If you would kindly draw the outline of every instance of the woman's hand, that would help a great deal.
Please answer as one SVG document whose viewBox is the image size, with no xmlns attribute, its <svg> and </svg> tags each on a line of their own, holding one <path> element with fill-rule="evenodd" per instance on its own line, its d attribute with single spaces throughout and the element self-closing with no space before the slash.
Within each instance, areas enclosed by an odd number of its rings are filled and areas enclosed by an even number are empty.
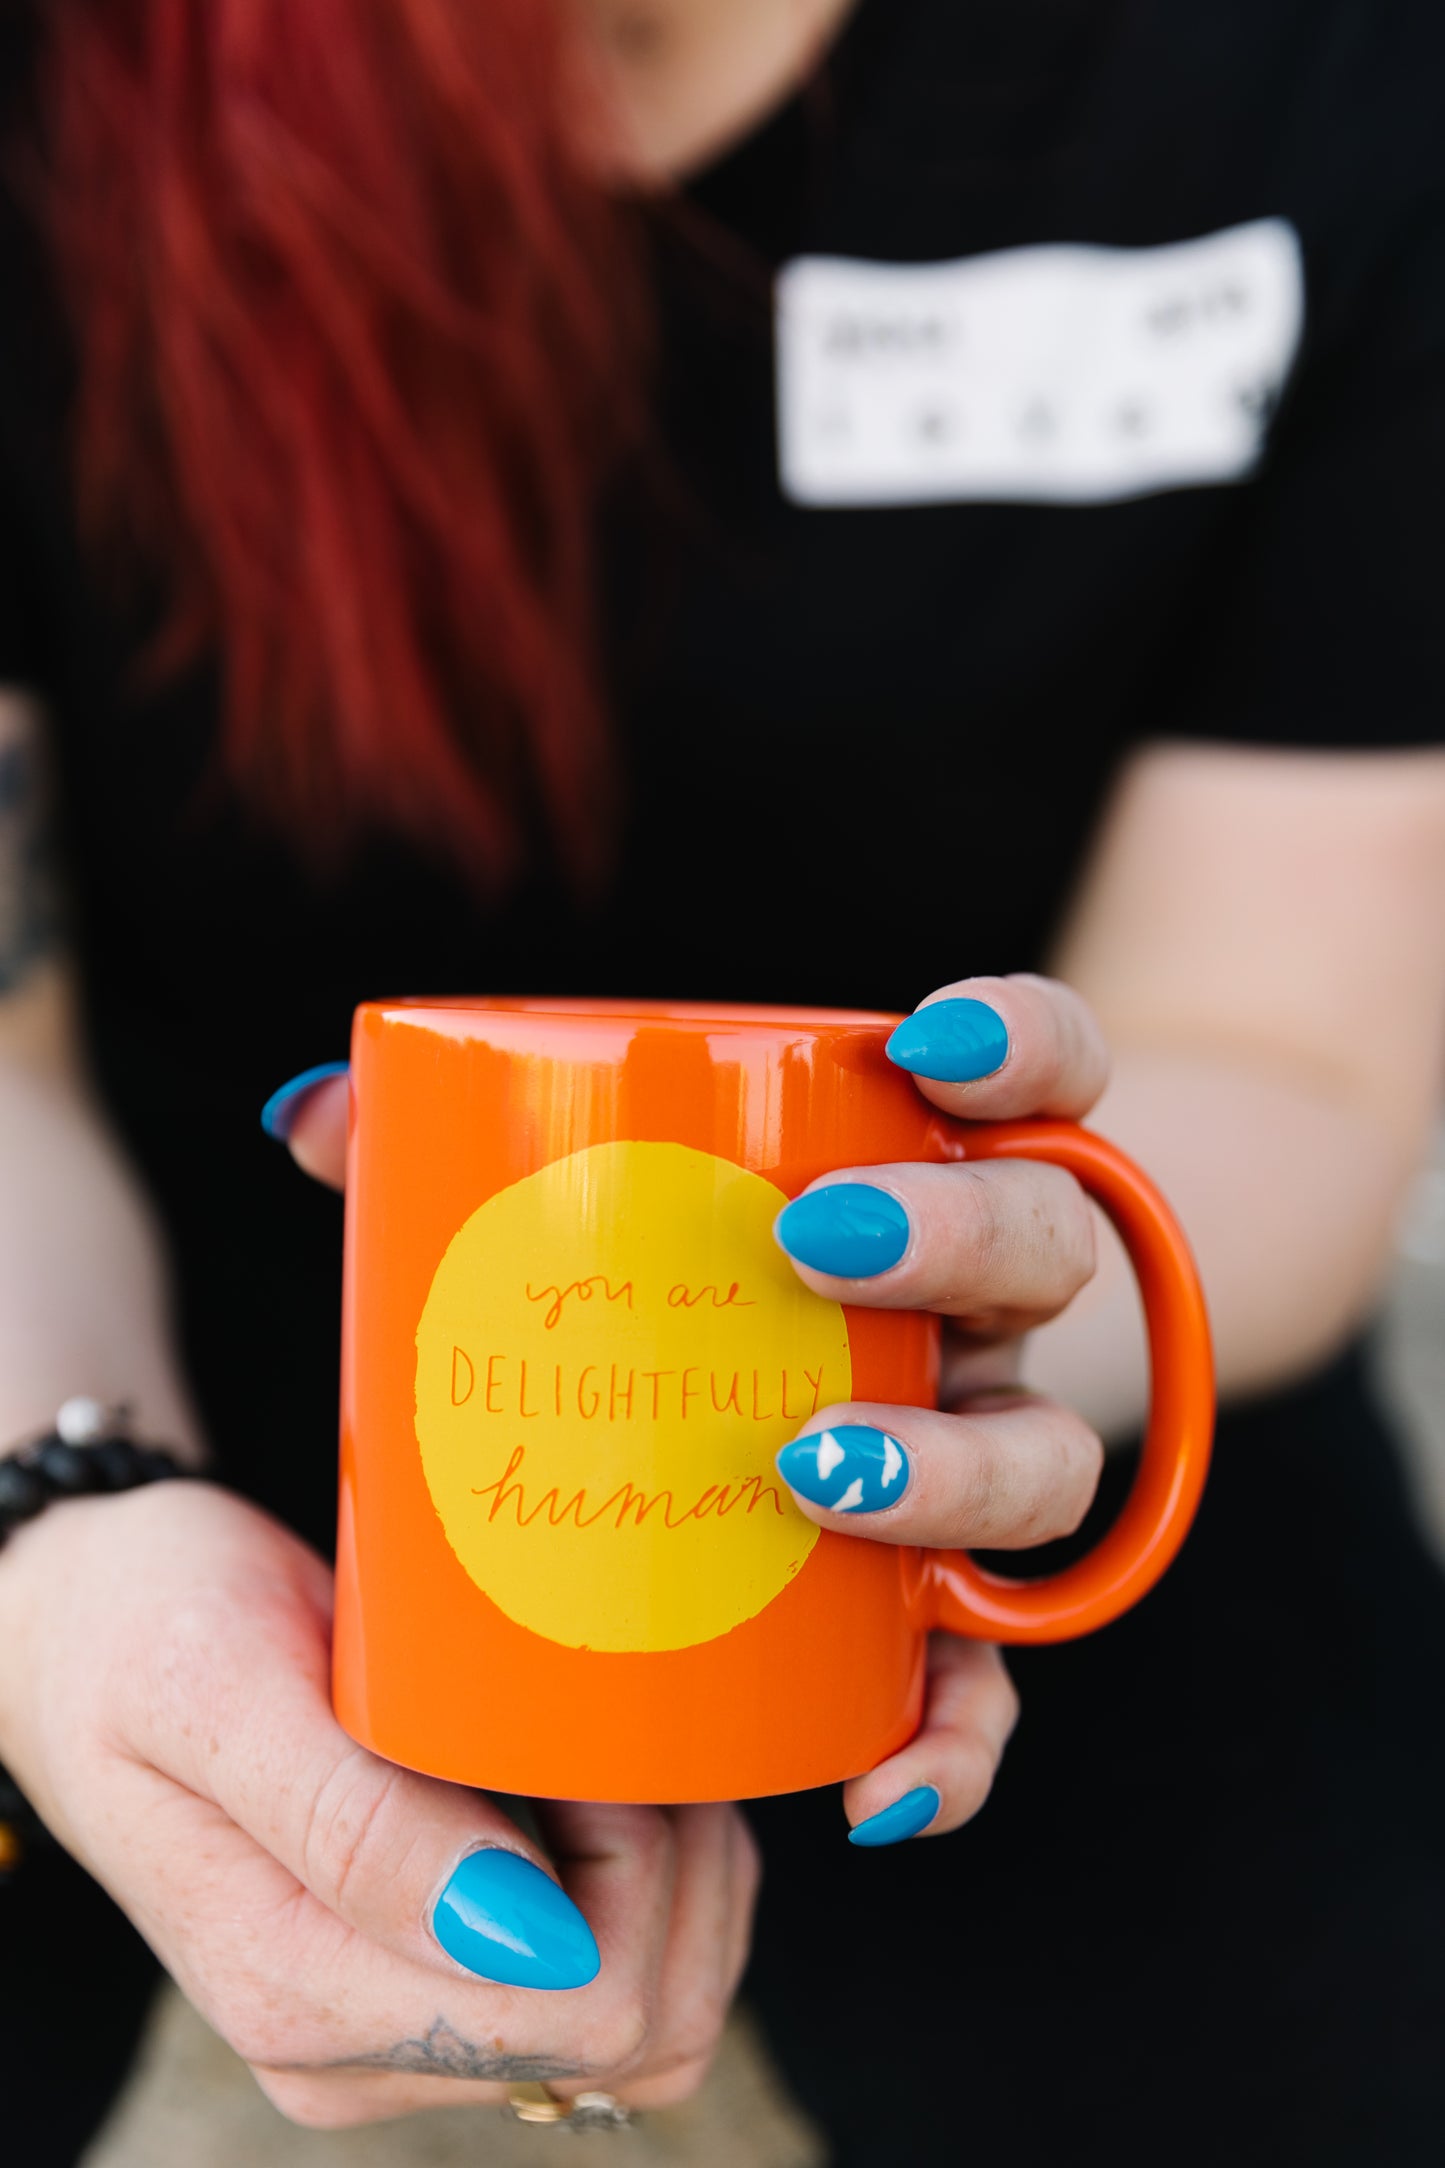
<svg viewBox="0 0 1445 2168">
<path fill-rule="evenodd" d="M 544 1806 L 545 1850 L 533 1843 L 483 1795 L 390 1766 L 354 1744 L 335 1723 L 328 1696 L 330 1577 L 319 1559 L 268 1517 L 209 1485 L 168 1483 L 118 1497 L 70 1500 L 11 1538 L 0 1574 L 0 1756 L 61 1842 L 111 1891 L 203 2014 L 250 2064 L 273 2102 L 299 2122 L 339 2127 L 437 2105 L 498 2102 L 509 2083 L 540 2078 L 564 2093 L 601 2087 L 640 2107 L 684 2098 L 706 2068 L 744 1962 L 758 1871 L 743 1820 L 729 1807 Z"/>
<path fill-rule="evenodd" d="M 819 1525 L 884 1542 L 931 1547 L 1024 1548 L 1074 1531 L 1092 1500 L 1102 1463 L 1100 1440 L 1069 1408 L 1022 1390 L 1016 1383 L 1023 1335 L 1061 1311 L 1094 1271 L 1094 1214 L 1073 1176 L 1053 1166 L 1004 1161 L 978 1164 L 876 1166 L 836 1170 L 782 1212 L 777 1236 L 808 1286 L 843 1304 L 938 1311 L 947 1320 L 940 1412 L 853 1402 L 821 1411 L 777 1463 L 801 1510 Z M 1083 1116 L 1102 1092 L 1109 1066 L 1101 1034 L 1086 1004 L 1065 986 L 1031 976 L 963 981 L 933 994 L 890 1040 L 889 1052 L 940 1110 L 968 1120 Z M 878 1844 L 956 1828 L 982 1806 L 1017 1714 L 1017 1700 L 996 1648 L 936 1634 L 923 1725 L 908 1746 L 845 1788 L 854 1841 Z"/>
</svg>

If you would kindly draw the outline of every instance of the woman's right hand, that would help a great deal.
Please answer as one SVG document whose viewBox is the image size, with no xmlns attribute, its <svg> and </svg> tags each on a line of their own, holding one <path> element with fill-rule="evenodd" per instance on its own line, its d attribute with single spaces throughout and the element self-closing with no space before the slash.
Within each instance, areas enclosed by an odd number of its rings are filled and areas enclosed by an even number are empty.
<svg viewBox="0 0 1445 2168">
<path fill-rule="evenodd" d="M 300 2123 L 340 2127 L 431 2106 L 502 2101 L 509 2083 L 540 2078 L 563 2094 L 600 2087 L 639 2107 L 684 2098 L 705 2071 L 744 1963 L 758 1872 L 752 1840 L 735 1808 L 543 1805 L 546 1855 L 481 1794 L 393 1767 L 357 1746 L 337 1727 L 328 1698 L 330 1576 L 321 1561 L 283 1528 L 238 1499 L 209 1485 L 165 1483 L 122 1496 L 67 1501 L 16 1534 L 0 1559 L 0 1758 L 64 1846 L 116 1897 L 196 2006 L 249 2064 L 275 2105 Z M 438 1941 L 433 1917 L 469 1966 Z"/>
</svg>

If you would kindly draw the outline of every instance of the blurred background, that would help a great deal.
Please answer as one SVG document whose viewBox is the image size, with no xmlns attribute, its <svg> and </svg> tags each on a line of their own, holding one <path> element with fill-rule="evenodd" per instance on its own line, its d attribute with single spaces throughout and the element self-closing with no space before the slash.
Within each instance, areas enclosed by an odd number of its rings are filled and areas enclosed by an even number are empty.
<svg viewBox="0 0 1445 2168">
<path fill-rule="evenodd" d="M 85 2158 L 84 2168 L 463 2168 L 533 2168 L 566 2152 L 571 2137 L 472 2110 L 447 2111 L 347 2132 L 310 2132 L 294 2127 L 269 2107 L 244 2066 L 209 2030 L 173 1989 L 158 2004 L 145 2053 L 107 2128 Z M 1382 1375 L 1404 1430 L 1422 1526 L 1445 1560 L 1445 1133 L 1441 1127 L 1432 1161 L 1419 1178 L 1398 1232 L 1395 1272 L 1376 1347 Z M 688 2106 L 651 2115 L 626 2132 L 587 2140 L 613 2168 L 821 2168 L 825 2150 L 783 2091 L 743 2014 L 735 2020 L 705 2092 Z"/>
</svg>

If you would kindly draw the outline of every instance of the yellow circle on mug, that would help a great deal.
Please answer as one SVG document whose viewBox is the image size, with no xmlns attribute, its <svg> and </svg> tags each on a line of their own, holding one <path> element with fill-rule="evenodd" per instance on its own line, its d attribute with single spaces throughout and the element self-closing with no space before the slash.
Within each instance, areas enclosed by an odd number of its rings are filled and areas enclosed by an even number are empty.
<svg viewBox="0 0 1445 2168">
<path fill-rule="evenodd" d="M 490 1197 L 460 1228 L 438 1265 L 417 1331 L 416 1428 L 427 1485 L 451 1547 L 468 1575 L 509 1618 L 556 1644 L 607 1651 L 675 1650 L 712 1640 L 763 1611 L 799 1572 L 819 1533 L 792 1503 L 773 1456 L 823 1406 L 851 1395 L 851 1356 L 843 1308 L 805 1289 L 773 1240 L 772 1225 L 788 1198 L 774 1183 L 726 1159 L 682 1144 L 623 1140 L 596 1144 L 547 1165 Z"/>
</svg>

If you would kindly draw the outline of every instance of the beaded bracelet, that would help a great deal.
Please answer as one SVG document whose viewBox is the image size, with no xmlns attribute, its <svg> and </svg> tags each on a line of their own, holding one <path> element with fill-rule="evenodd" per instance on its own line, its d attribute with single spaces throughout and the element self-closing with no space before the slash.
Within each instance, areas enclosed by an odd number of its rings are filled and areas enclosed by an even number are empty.
<svg viewBox="0 0 1445 2168">
<path fill-rule="evenodd" d="M 130 1433 L 129 1410 L 84 1397 L 68 1400 L 58 1412 L 52 1429 L 0 1460 L 0 1549 L 18 1526 L 33 1519 L 49 1505 L 65 1498 L 127 1491 L 155 1481 L 184 1477 L 192 1472 L 167 1450 L 137 1442 Z M 22 1861 L 29 1846 L 49 1841 L 48 1834 L 4 1770 L 0 1767 L 0 1886 Z"/>
<path fill-rule="evenodd" d="M 169 1451 L 137 1442 L 130 1433 L 128 1410 L 85 1398 L 68 1400 L 57 1413 L 53 1428 L 0 1461 L 0 1548 L 17 1526 L 36 1517 L 47 1506 L 65 1497 L 130 1490 L 154 1481 L 185 1476 L 189 1472 Z"/>
</svg>

